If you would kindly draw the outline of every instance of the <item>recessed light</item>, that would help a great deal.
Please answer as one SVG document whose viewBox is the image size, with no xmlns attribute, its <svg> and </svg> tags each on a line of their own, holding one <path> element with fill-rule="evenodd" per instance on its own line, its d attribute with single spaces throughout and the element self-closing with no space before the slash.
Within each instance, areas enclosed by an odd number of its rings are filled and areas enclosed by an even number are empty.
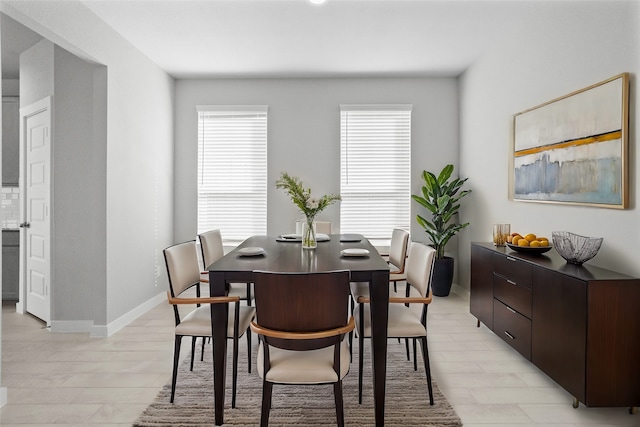
<svg viewBox="0 0 640 427">
<path fill-rule="evenodd" d="M 327 0 L 308 0 L 310 3 L 318 5 L 324 4 Z"/>
</svg>

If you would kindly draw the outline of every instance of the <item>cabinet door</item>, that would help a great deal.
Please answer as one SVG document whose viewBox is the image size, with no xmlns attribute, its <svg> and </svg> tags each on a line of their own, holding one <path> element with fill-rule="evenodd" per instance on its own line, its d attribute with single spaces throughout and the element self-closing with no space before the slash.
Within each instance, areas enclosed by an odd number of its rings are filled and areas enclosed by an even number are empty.
<svg viewBox="0 0 640 427">
<path fill-rule="evenodd" d="M 19 289 L 19 240 L 20 236 L 18 231 L 2 231 L 2 300 L 18 301 Z"/>
<path fill-rule="evenodd" d="M 544 269 L 537 268 L 533 270 L 532 319 L 532 362 L 580 401 L 585 402 L 586 336 L 586 282 Z"/>
<path fill-rule="evenodd" d="M 501 338 L 519 352 L 527 359 L 531 360 L 531 320 L 496 299 L 494 301 L 494 333 Z"/>
<path fill-rule="evenodd" d="M 493 329 L 493 269 L 492 260 L 493 252 L 489 250 L 476 245 L 471 245 L 471 271 L 470 294 L 470 312 L 480 321 L 486 325 L 489 329 Z"/>
</svg>

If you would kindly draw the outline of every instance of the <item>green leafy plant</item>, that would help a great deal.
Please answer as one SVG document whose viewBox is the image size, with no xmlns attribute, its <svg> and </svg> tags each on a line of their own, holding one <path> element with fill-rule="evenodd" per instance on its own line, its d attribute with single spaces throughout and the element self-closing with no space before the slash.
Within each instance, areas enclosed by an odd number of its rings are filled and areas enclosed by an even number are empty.
<svg viewBox="0 0 640 427">
<path fill-rule="evenodd" d="M 338 195 L 324 195 L 319 198 L 312 197 L 310 188 L 306 188 L 302 182 L 298 177 L 292 176 L 285 172 L 282 172 L 280 177 L 276 182 L 276 188 L 283 189 L 288 193 L 294 204 L 298 207 L 308 220 L 312 220 L 317 214 L 336 201 L 342 198 Z"/>
<path fill-rule="evenodd" d="M 421 215 L 417 215 L 417 221 L 423 227 L 430 238 L 432 245 L 436 251 L 436 258 L 441 260 L 444 256 L 445 247 L 449 240 L 461 230 L 469 225 L 469 223 L 459 224 L 453 220 L 460 207 L 459 201 L 472 190 L 461 190 L 468 178 L 460 179 L 461 178 L 450 179 L 454 169 L 453 165 L 449 164 L 445 166 L 438 176 L 428 171 L 423 171 L 422 177 L 425 184 L 422 188 L 422 195 L 412 195 L 413 199 L 428 210 L 431 215 L 430 221 Z"/>
</svg>

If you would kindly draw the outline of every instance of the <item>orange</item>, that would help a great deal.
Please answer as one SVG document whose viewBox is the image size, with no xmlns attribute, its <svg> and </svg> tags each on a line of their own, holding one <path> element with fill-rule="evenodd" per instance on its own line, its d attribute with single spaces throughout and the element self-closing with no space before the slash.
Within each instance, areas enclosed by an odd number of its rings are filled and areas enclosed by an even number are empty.
<svg viewBox="0 0 640 427">
<path fill-rule="evenodd" d="M 530 246 L 533 247 L 539 247 L 541 246 L 541 242 L 537 240 L 532 240 L 534 241 L 530 242 Z"/>
<path fill-rule="evenodd" d="M 521 238 L 523 239 L 519 239 L 517 243 L 519 247 L 520 246 L 530 246 L 530 242 L 525 238 Z"/>
<path fill-rule="evenodd" d="M 540 240 L 540 246 L 545 247 L 549 246 L 549 244 L 548 240 Z"/>
<path fill-rule="evenodd" d="M 536 240 L 536 235 L 532 233 L 530 233 L 523 237 L 528 241 L 531 242 L 535 240 Z"/>
</svg>

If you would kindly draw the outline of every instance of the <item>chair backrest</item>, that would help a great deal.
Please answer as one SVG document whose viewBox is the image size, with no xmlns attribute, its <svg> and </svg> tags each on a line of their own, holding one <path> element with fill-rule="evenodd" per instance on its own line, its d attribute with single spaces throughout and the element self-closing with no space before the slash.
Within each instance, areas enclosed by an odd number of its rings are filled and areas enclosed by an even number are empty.
<svg viewBox="0 0 640 427">
<path fill-rule="evenodd" d="M 200 234 L 199 237 L 202 255 L 203 264 L 203 268 L 207 269 L 207 267 L 219 259 L 224 255 L 224 249 L 220 230 L 216 229 Z"/>
<path fill-rule="evenodd" d="M 284 332 L 314 332 L 336 328 L 347 325 L 349 315 L 348 300 L 350 293 L 349 281 L 351 276 L 348 270 L 340 271 L 313 273 L 281 273 L 258 271 L 254 272 L 256 311 L 256 322 L 263 327 Z"/>
<path fill-rule="evenodd" d="M 432 275 L 436 252 L 434 248 L 417 242 L 412 242 L 406 264 L 407 283 L 413 287 L 419 292 L 420 296 L 424 297 L 428 294 L 431 282 Z"/>
<path fill-rule="evenodd" d="M 200 283 L 200 271 L 195 240 L 170 246 L 163 251 L 167 270 L 171 295 L 174 297 L 178 296 L 187 289 Z"/>
<path fill-rule="evenodd" d="M 399 270 L 404 271 L 407 254 L 409 238 L 409 234 L 406 230 L 398 229 L 393 229 L 392 234 L 389 252 L 389 262 Z"/>
<path fill-rule="evenodd" d="M 332 223 L 329 221 L 315 221 L 316 229 L 316 233 L 328 234 L 332 234 Z"/>
</svg>

